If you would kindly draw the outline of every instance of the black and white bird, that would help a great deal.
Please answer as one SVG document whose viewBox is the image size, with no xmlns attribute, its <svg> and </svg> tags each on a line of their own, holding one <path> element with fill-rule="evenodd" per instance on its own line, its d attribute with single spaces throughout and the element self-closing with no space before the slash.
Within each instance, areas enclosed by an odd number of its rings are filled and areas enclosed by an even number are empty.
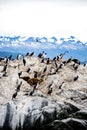
<svg viewBox="0 0 87 130">
<path fill-rule="evenodd" d="M 12 54 L 7 58 L 10 60 L 12 60 Z"/>
<path fill-rule="evenodd" d="M 83 67 L 84 65 L 84 68 L 87 64 L 87 61 L 84 61 Z"/>
<path fill-rule="evenodd" d="M 44 57 L 41 61 L 41 63 L 44 63 Z"/>
<path fill-rule="evenodd" d="M 35 89 L 34 87 L 32 91 L 31 90 L 29 95 L 32 96 L 35 90 Z"/>
<path fill-rule="evenodd" d="M 59 86 L 59 89 L 61 89 L 63 84 L 66 82 L 62 82 Z"/>
<path fill-rule="evenodd" d="M 73 80 L 76 81 L 79 77 L 80 76 L 76 76 L 76 78 L 75 76 Z"/>
<path fill-rule="evenodd" d="M 15 98 L 16 98 L 17 94 L 17 90 L 14 94 L 13 92 L 12 99 Z"/>
<path fill-rule="evenodd" d="M 6 64 L 8 64 L 9 60 L 10 59 L 6 58 Z"/>
<path fill-rule="evenodd" d="M 50 62 L 50 58 L 47 59 L 47 64 L 51 63 Z"/>
<path fill-rule="evenodd" d="M 26 72 L 28 72 L 29 73 L 31 69 L 29 67 Z"/>
<path fill-rule="evenodd" d="M 32 52 L 32 54 L 31 52 L 29 56 L 33 56 L 34 54 L 34 52 Z"/>
<path fill-rule="evenodd" d="M 74 70 L 77 70 L 78 68 L 78 64 L 77 66 L 74 62 L 73 66 Z"/>
<path fill-rule="evenodd" d="M 55 61 L 55 66 L 57 69 L 58 66 L 56 60 Z"/>
<path fill-rule="evenodd" d="M 68 63 L 70 63 L 72 61 L 72 57 L 68 59 L 67 62 Z"/>
<path fill-rule="evenodd" d="M 59 56 L 57 56 L 57 60 L 59 60 Z"/>
<path fill-rule="evenodd" d="M 29 56 L 30 55 L 28 51 L 25 56 Z"/>
<path fill-rule="evenodd" d="M 25 66 L 26 65 L 26 61 L 23 57 L 23 65 Z"/>
<path fill-rule="evenodd" d="M 34 78 L 37 78 L 38 76 L 38 72 L 36 71 L 34 71 Z"/>
<path fill-rule="evenodd" d="M 22 73 L 22 72 L 21 70 L 18 74 L 19 78 L 20 78 L 20 77 Z"/>
<path fill-rule="evenodd" d="M 52 83 L 51 82 L 48 86 L 49 89 L 53 84 L 53 80 Z"/>
<path fill-rule="evenodd" d="M 52 93 L 53 89 L 51 88 L 50 88 L 47 93 L 48 94 L 50 95 Z"/>
<path fill-rule="evenodd" d="M 2 72 L 6 71 L 7 67 L 7 63 L 3 68 Z"/>
<path fill-rule="evenodd" d="M 59 69 L 61 69 L 63 65 L 62 63 L 61 63 L 58 68 Z"/>
<path fill-rule="evenodd" d="M 19 91 L 22 84 L 22 80 L 19 85 L 17 87 L 17 91 Z"/>
<path fill-rule="evenodd" d="M 43 71 L 44 74 L 47 70 L 47 66 L 46 66 Z"/>
<path fill-rule="evenodd" d="M 79 65 L 80 65 L 80 61 L 77 59 L 72 59 L 73 62 Z"/>
<path fill-rule="evenodd" d="M 44 58 L 44 50 L 43 52 L 38 54 L 38 58 Z"/>
<path fill-rule="evenodd" d="M 7 77 L 7 72 L 5 71 L 2 76 L 5 77 Z"/>
<path fill-rule="evenodd" d="M 56 57 L 54 57 L 53 60 L 54 62 L 56 59 Z"/>
<path fill-rule="evenodd" d="M 58 72 L 59 68 L 58 69 L 57 67 L 56 72 Z"/>
</svg>

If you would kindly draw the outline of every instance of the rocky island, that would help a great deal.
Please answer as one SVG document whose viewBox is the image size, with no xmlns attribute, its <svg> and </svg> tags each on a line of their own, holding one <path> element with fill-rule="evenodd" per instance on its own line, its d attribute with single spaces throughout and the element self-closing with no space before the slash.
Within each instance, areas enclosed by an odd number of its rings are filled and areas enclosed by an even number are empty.
<svg viewBox="0 0 87 130">
<path fill-rule="evenodd" d="M 52 59 L 44 57 L 43 53 L 38 54 L 37 58 L 36 56 L 35 58 L 34 53 L 29 54 L 28 52 L 25 57 L 19 55 L 16 60 L 12 60 L 12 55 L 7 58 L 0 58 L 0 130 L 49 130 L 47 129 L 54 130 L 87 130 L 87 65 L 85 64 L 80 64 L 80 61 L 77 59 L 68 58 L 70 59 L 64 59 L 63 54 L 61 54 L 57 56 Z"/>
</svg>

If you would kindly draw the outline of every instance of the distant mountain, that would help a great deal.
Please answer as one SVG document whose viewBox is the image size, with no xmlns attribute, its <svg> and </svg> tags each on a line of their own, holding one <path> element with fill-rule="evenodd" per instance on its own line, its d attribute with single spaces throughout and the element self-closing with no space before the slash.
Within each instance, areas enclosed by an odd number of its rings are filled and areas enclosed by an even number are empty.
<svg viewBox="0 0 87 130">
<path fill-rule="evenodd" d="M 28 52 L 30 52 L 34 51 L 36 55 L 42 51 L 46 51 L 47 55 L 47 57 L 49 57 L 53 58 L 55 56 L 60 54 L 61 53 L 65 53 L 63 52 L 67 50 L 70 52 L 64 56 L 66 57 L 64 58 L 72 57 L 70 56 L 77 58 L 82 61 L 83 61 L 87 60 L 87 42 L 85 43 L 82 42 L 78 39 L 73 36 L 71 36 L 67 38 L 62 37 L 57 38 L 53 36 L 54 37 L 49 38 L 45 37 L 26 37 L 16 36 L 12 37 L 4 36 L 0 36 L 0 53 L 1 51 L 3 56 L 3 51 L 5 54 L 5 52 L 18 54 L 18 53 L 25 54 Z"/>
</svg>

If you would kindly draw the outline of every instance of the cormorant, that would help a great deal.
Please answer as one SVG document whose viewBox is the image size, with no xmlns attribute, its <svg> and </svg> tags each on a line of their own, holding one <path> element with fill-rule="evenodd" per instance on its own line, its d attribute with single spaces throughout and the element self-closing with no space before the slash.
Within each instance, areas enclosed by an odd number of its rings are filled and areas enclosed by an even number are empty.
<svg viewBox="0 0 87 130">
<path fill-rule="evenodd" d="M 64 54 L 61 53 L 59 56 L 59 59 L 62 59 Z"/>
<path fill-rule="evenodd" d="M 7 67 L 7 64 L 6 64 L 3 69 L 2 72 L 6 71 Z"/>
<path fill-rule="evenodd" d="M 87 63 L 87 61 L 84 61 L 83 67 L 84 66 L 85 67 Z"/>
<path fill-rule="evenodd" d="M 47 93 L 48 94 L 50 95 L 52 92 L 52 88 L 50 88 Z"/>
<path fill-rule="evenodd" d="M 56 72 L 58 72 L 59 68 L 58 69 L 57 67 Z"/>
<path fill-rule="evenodd" d="M 29 52 L 27 53 L 26 54 L 25 56 L 29 56 Z"/>
<path fill-rule="evenodd" d="M 15 99 L 17 95 L 17 91 L 12 95 L 12 100 L 14 97 Z"/>
<path fill-rule="evenodd" d="M 56 57 L 54 57 L 53 60 L 54 62 L 56 59 Z"/>
<path fill-rule="evenodd" d="M 43 57 L 44 53 L 44 50 L 43 52 L 38 54 L 39 59 L 40 58 L 45 58 Z"/>
<path fill-rule="evenodd" d="M 4 77 L 8 76 L 6 74 L 8 73 L 5 71 L 2 76 Z"/>
<path fill-rule="evenodd" d="M 34 73 L 34 78 L 37 78 L 38 76 L 38 72 L 34 71 L 35 75 Z"/>
<path fill-rule="evenodd" d="M 56 59 L 55 61 L 55 65 L 56 69 L 58 66 L 56 62 Z"/>
<path fill-rule="evenodd" d="M 49 84 L 48 87 L 49 88 L 52 86 L 53 82 L 52 80 L 52 83 Z"/>
<path fill-rule="evenodd" d="M 25 66 L 26 65 L 26 61 L 23 57 L 23 65 Z"/>
<path fill-rule="evenodd" d="M 47 66 L 46 66 L 43 71 L 44 74 L 47 70 Z"/>
<path fill-rule="evenodd" d="M 86 63 L 84 63 L 83 65 L 85 68 L 86 64 Z"/>
<path fill-rule="evenodd" d="M 77 59 L 72 59 L 72 61 L 80 65 L 80 61 Z"/>
<path fill-rule="evenodd" d="M 20 78 L 20 77 L 22 73 L 22 72 L 21 70 L 18 74 L 19 78 Z"/>
<path fill-rule="evenodd" d="M 7 57 L 6 62 L 7 65 L 9 60 L 9 59 Z"/>
<path fill-rule="evenodd" d="M 41 61 L 41 63 L 44 63 L 44 57 Z"/>
<path fill-rule="evenodd" d="M 59 56 L 57 56 L 57 60 L 59 60 Z"/>
<path fill-rule="evenodd" d="M 38 57 L 41 58 L 42 54 L 40 53 L 39 52 Z"/>
<path fill-rule="evenodd" d="M 10 60 L 12 60 L 12 54 L 7 58 Z"/>
<path fill-rule="evenodd" d="M 67 61 L 67 63 L 70 63 L 72 59 L 73 58 L 69 58 Z"/>
<path fill-rule="evenodd" d="M 66 82 L 62 82 L 59 86 L 59 89 L 61 89 L 62 85 Z"/>
<path fill-rule="evenodd" d="M 59 69 L 61 69 L 63 65 L 64 64 L 60 64 L 58 68 Z"/>
<path fill-rule="evenodd" d="M 32 96 L 35 90 L 34 88 L 30 93 L 30 96 Z"/>
<path fill-rule="evenodd" d="M 28 72 L 29 73 L 31 69 L 29 67 L 26 72 Z"/>
<path fill-rule="evenodd" d="M 22 84 L 22 80 L 19 85 L 17 87 L 17 91 L 19 91 Z"/>
<path fill-rule="evenodd" d="M 75 70 L 77 70 L 78 69 L 78 65 L 73 64 L 74 71 Z"/>
<path fill-rule="evenodd" d="M 67 64 L 67 61 L 65 61 L 61 62 L 65 65 Z"/>
<path fill-rule="evenodd" d="M 32 52 L 32 54 L 31 52 L 29 56 L 33 56 L 34 54 L 34 52 Z"/>
<path fill-rule="evenodd" d="M 48 65 L 50 63 L 50 59 L 48 57 L 47 62 Z"/>
<path fill-rule="evenodd" d="M 76 78 L 75 76 L 73 80 L 76 81 L 79 77 L 80 76 L 76 76 Z"/>
</svg>

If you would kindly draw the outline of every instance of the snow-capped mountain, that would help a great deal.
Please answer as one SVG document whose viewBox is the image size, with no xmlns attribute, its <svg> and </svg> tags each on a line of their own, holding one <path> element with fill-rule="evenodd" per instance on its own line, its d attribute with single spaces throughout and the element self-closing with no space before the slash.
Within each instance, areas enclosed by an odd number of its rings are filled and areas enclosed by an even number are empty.
<svg viewBox="0 0 87 130">
<path fill-rule="evenodd" d="M 47 56 L 52 57 L 53 57 L 59 54 L 64 52 L 64 51 L 68 50 L 69 52 L 66 57 L 66 58 L 69 57 L 75 57 L 81 60 L 87 60 L 87 56 L 86 58 L 87 52 L 87 42 L 85 43 L 83 43 L 78 39 L 73 36 L 67 37 L 69 38 L 51 37 L 52 38 L 44 37 L 26 37 L 16 36 L 12 37 L 4 36 L 0 36 L 0 53 L 7 52 L 12 53 L 16 53 L 16 54 L 20 53 L 24 54 L 28 52 L 34 51 L 36 55 L 40 52 L 44 50 L 45 52 L 46 50 Z"/>
</svg>

